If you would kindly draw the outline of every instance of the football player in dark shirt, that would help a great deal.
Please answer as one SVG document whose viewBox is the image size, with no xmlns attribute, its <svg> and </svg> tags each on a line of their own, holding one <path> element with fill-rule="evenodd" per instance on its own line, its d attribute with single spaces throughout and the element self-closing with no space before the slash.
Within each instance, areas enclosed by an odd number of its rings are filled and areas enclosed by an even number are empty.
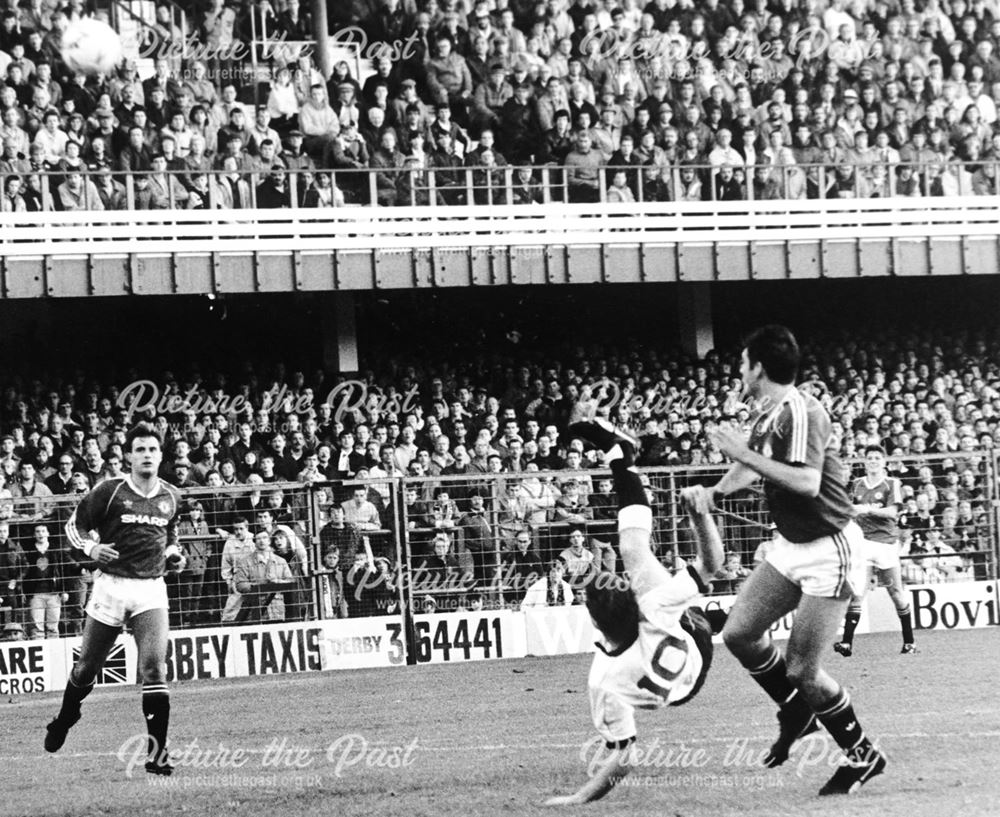
<svg viewBox="0 0 1000 817">
<path fill-rule="evenodd" d="M 851 496 L 868 551 L 868 559 L 881 587 L 885 587 L 893 602 L 900 620 L 903 639 L 901 654 L 915 654 L 915 648 L 910 604 L 902 582 L 897 521 L 899 507 L 902 503 L 901 481 L 888 475 L 886 468 L 886 452 L 879 444 L 866 446 L 865 453 L 866 475 L 854 481 L 851 490 Z M 835 651 L 847 658 L 852 655 L 854 633 L 860 619 L 863 599 L 868 586 L 867 581 L 859 594 L 852 598 L 846 615 L 842 640 L 834 644 Z"/>
<path fill-rule="evenodd" d="M 762 477 L 770 512 L 778 530 L 772 549 L 742 587 L 723 633 L 727 646 L 779 706 L 779 737 L 763 760 L 768 768 L 783 764 L 796 740 L 823 725 L 846 754 L 844 762 L 820 791 L 820 795 L 849 794 L 885 769 L 886 759 L 863 732 L 846 690 L 820 667 L 822 653 L 835 634 L 852 594 L 860 591 L 868 575 L 862 533 L 855 521 L 840 462 L 832 445 L 831 419 L 819 401 L 794 387 L 800 358 L 798 343 L 786 327 L 771 325 L 753 332 L 742 351 L 741 376 L 749 397 L 760 409 L 748 440 L 733 427 L 720 427 L 711 434 L 720 451 L 735 463 L 710 492 L 712 499 L 745 489 Z M 794 610 L 795 618 L 784 658 L 774 644 L 768 631 L 772 624 Z"/>
<path fill-rule="evenodd" d="M 125 448 L 129 457 L 130 475 L 104 480 L 85 495 L 67 523 L 66 533 L 70 543 L 96 564 L 79 659 L 70 674 L 59 714 L 47 727 L 44 748 L 51 753 L 60 750 L 71 727 L 79 720 L 81 703 L 92 690 L 95 680 L 126 621 L 130 621 L 137 647 L 139 668 L 143 683 L 142 708 L 148 732 L 146 772 L 168 776 L 172 771 L 166 747 L 170 705 L 165 673 L 168 641 L 168 601 L 163 575 L 166 570 L 183 571 L 185 559 L 178 545 L 177 522 L 181 499 L 178 490 L 157 477 L 162 458 L 162 442 L 154 428 L 141 422 L 128 433 Z"/>
</svg>

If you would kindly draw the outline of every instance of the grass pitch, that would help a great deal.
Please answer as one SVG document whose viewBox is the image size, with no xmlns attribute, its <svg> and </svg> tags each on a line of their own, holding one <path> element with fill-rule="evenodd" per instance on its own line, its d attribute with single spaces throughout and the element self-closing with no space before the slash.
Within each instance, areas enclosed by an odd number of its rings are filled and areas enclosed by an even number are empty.
<svg viewBox="0 0 1000 817">
<path fill-rule="evenodd" d="M 859 636 L 854 657 L 847 661 L 830 651 L 826 665 L 850 690 L 863 723 L 890 756 L 888 772 L 851 797 L 818 798 L 815 793 L 832 772 L 832 750 L 823 742 L 800 744 L 785 767 L 765 771 L 754 763 L 776 734 L 773 706 L 722 647 L 701 695 L 687 706 L 639 714 L 639 745 L 648 761 L 604 800 L 586 807 L 552 811 L 539 806 L 546 797 L 575 789 L 585 778 L 584 748 L 593 736 L 585 687 L 590 656 L 495 661 L 457 665 L 290 675 L 226 681 L 178 683 L 172 686 L 171 745 L 185 751 L 184 763 L 171 779 L 149 778 L 139 765 L 128 775 L 144 731 L 137 688 L 96 690 L 84 705 L 84 716 L 59 754 L 48 757 L 41 747 L 44 726 L 58 708 L 58 694 L 24 697 L 0 704 L 0 815 L 142 817 L 149 815 L 258 815 L 262 817 L 368 815 L 440 816 L 557 814 L 726 816 L 993 817 L 1000 814 L 1000 778 L 996 771 L 1000 733 L 1000 640 L 995 629 L 970 631 L 918 633 L 919 655 L 900 657 L 898 634 Z"/>
</svg>

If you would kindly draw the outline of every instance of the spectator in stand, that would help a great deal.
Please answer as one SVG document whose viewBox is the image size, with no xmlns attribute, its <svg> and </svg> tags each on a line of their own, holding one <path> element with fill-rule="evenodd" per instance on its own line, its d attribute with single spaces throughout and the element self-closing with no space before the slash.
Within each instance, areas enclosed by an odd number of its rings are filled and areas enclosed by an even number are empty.
<svg viewBox="0 0 1000 817">
<path fill-rule="evenodd" d="M 45 113 L 42 121 L 44 125 L 36 133 L 33 142 L 41 146 L 43 151 L 43 160 L 51 164 L 57 164 L 64 155 L 68 136 L 60 126 L 60 119 L 58 113 L 52 109 Z"/>
<path fill-rule="evenodd" d="M 3 599 L 3 605 L 12 608 L 12 622 L 21 623 L 24 605 L 23 581 L 28 566 L 22 546 L 10 538 L 10 526 L 8 521 L 0 521 L 0 599 Z"/>
<path fill-rule="evenodd" d="M 337 171 L 342 171 L 338 175 L 338 187 L 343 191 L 347 203 L 366 203 L 368 196 L 368 175 L 365 171 L 368 167 L 370 159 L 364 140 L 360 137 L 357 127 L 353 122 L 342 123 L 340 133 L 331 141 L 329 152 L 325 159 L 324 167 Z"/>
<path fill-rule="evenodd" d="M 391 563 L 386 558 L 377 558 L 373 562 L 361 551 L 356 555 L 354 563 L 346 575 L 344 583 L 351 617 L 392 614 L 396 610 L 397 600 L 397 589 Z"/>
<path fill-rule="evenodd" d="M 368 489 L 363 485 L 355 485 L 353 489 L 353 498 L 342 503 L 341 506 L 345 515 L 345 521 L 355 526 L 361 531 L 378 531 L 381 527 L 380 518 L 376 507 L 367 499 Z"/>
<path fill-rule="evenodd" d="M 0 201 L 0 211 L 5 212 L 17 212 L 15 213 L 27 212 L 27 206 L 21 192 L 23 188 L 23 183 L 21 178 L 16 175 L 9 175 L 4 180 L 4 188 L 2 201 Z"/>
<path fill-rule="evenodd" d="M 568 201 L 572 203 L 597 203 L 600 199 L 600 171 L 602 159 L 598 151 L 593 149 L 590 135 L 584 131 L 577 133 L 576 147 L 568 153 L 565 160 Z"/>
<path fill-rule="evenodd" d="M 361 123 L 361 111 L 358 105 L 357 96 L 360 90 L 356 82 L 352 80 L 348 80 L 336 82 L 331 77 L 329 97 L 332 101 L 331 106 L 338 118 L 342 129 L 348 125 L 352 125 L 357 129 Z M 346 69 L 346 63 L 342 61 L 337 65 L 343 65 Z"/>
<path fill-rule="evenodd" d="M 99 211 L 104 209 L 103 202 L 94 183 L 89 178 L 85 179 L 81 171 L 72 171 L 66 176 L 66 180 L 57 188 L 56 195 L 60 209 L 68 211 L 83 210 Z"/>
<path fill-rule="evenodd" d="M 47 525 L 35 525 L 33 532 L 33 546 L 25 555 L 26 568 L 24 573 L 23 586 L 31 616 L 30 638 L 42 639 L 60 637 L 59 624 L 62 612 L 62 606 L 70 597 L 64 592 L 63 577 L 63 567 L 58 553 L 50 551 L 49 531 Z"/>
<path fill-rule="evenodd" d="M 334 504 L 329 507 L 330 520 L 320 531 L 320 542 L 321 550 L 325 553 L 335 549 L 340 553 L 345 561 L 352 561 L 356 552 L 363 549 L 362 545 L 361 534 L 357 526 L 346 522 L 346 514 L 342 506 Z"/>
<path fill-rule="evenodd" d="M 4 146 L 3 162 L 24 161 L 29 153 L 31 141 L 27 133 L 20 125 L 21 120 L 19 111 L 16 106 L 3 110 L 2 119 L 3 124 L 0 128 L 0 136 L 3 140 Z M 8 172 L 24 172 L 24 166 L 6 171 Z"/>
<path fill-rule="evenodd" d="M 233 582 L 236 592 L 240 594 L 240 607 L 237 620 L 241 622 L 285 621 L 288 604 L 285 599 L 294 596 L 295 582 L 287 561 L 272 550 L 270 534 L 260 530 L 253 537 L 253 550 L 238 561 L 234 571 Z M 274 585 L 288 585 L 288 593 L 276 592 Z"/>
<path fill-rule="evenodd" d="M 253 203 L 251 190 L 248 183 L 239 172 L 238 161 L 234 156 L 228 156 L 223 160 L 222 167 L 223 173 L 218 176 L 218 186 L 214 189 L 219 192 L 219 205 L 224 209 L 240 209 L 252 207 Z"/>
<path fill-rule="evenodd" d="M 531 85 L 523 80 L 515 86 L 512 97 L 503 104 L 499 113 L 499 128 L 510 159 L 515 162 L 529 162 L 539 153 L 539 143 L 541 128 L 537 118 L 534 104 L 531 100 Z"/>
<path fill-rule="evenodd" d="M 304 135 L 299 129 L 292 129 L 287 135 L 285 143 L 286 147 L 279 155 L 282 160 L 290 170 L 296 173 L 296 185 L 299 190 L 305 190 L 312 181 L 312 174 L 316 166 L 312 159 L 303 149 Z"/>
<path fill-rule="evenodd" d="M 255 188 L 255 196 L 256 206 L 263 209 L 270 209 L 287 208 L 292 206 L 290 192 L 287 186 L 287 178 L 286 169 L 281 161 L 276 161 L 271 167 L 268 176 Z"/>
<path fill-rule="evenodd" d="M 192 174 L 187 205 L 188 209 L 196 209 L 200 210 L 217 208 L 221 206 L 223 195 L 214 179 L 210 181 L 207 173 L 201 171 Z"/>
<path fill-rule="evenodd" d="M 421 593 L 432 593 L 438 596 L 450 594 L 463 589 L 469 577 L 462 574 L 458 561 L 451 551 L 451 539 L 447 533 L 439 532 L 433 538 L 431 555 L 425 557 L 415 569 L 413 575 L 413 589 Z"/>
<path fill-rule="evenodd" d="M 545 202 L 545 189 L 536 181 L 531 167 L 522 166 L 517 168 L 511 199 L 511 203 L 518 204 L 540 204 Z"/>
<path fill-rule="evenodd" d="M 520 606 L 521 610 L 534 609 L 548 607 L 569 607 L 574 603 L 574 595 L 573 588 L 564 578 L 566 566 L 562 560 L 556 559 L 549 564 L 548 575 L 537 580 L 529 586 Z"/>
<path fill-rule="evenodd" d="M 426 78 L 428 90 L 434 102 L 449 102 L 457 120 L 463 124 L 468 114 L 468 108 L 473 92 L 472 80 L 467 64 L 462 56 L 453 52 L 453 41 L 448 35 L 440 35 L 436 38 L 437 54 L 426 63 Z"/>
<path fill-rule="evenodd" d="M 245 111 L 240 107 L 234 107 L 230 113 L 230 120 L 218 130 L 218 141 L 216 147 L 218 153 L 224 153 L 228 146 L 238 139 L 241 149 L 247 151 L 252 139 L 252 132 L 248 126 Z"/>
<path fill-rule="evenodd" d="M 487 80 L 476 87 L 472 97 L 470 118 L 471 124 L 475 131 L 480 131 L 484 129 L 497 129 L 501 122 L 500 116 L 505 103 L 514 97 L 514 89 L 506 79 L 506 66 L 501 62 L 495 62 L 490 66 Z"/>
<path fill-rule="evenodd" d="M 532 547 L 532 534 L 530 529 L 522 528 L 517 532 L 512 549 L 504 558 L 502 566 L 502 578 L 508 602 L 520 604 L 529 588 L 543 576 L 543 566 L 539 557 Z"/>
<path fill-rule="evenodd" d="M 595 558 L 593 552 L 586 548 L 586 533 L 582 527 L 571 526 L 569 533 L 569 544 L 559 555 L 559 560 L 565 564 L 565 579 L 576 587 L 582 584 L 594 566 Z"/>
<path fill-rule="evenodd" d="M 250 532 L 249 524 L 246 518 L 241 516 L 233 519 L 233 533 L 223 546 L 221 561 L 221 578 L 228 588 L 229 594 L 221 615 L 222 623 L 231 623 L 236 621 L 242 604 L 242 594 L 236 584 L 236 572 L 238 565 L 254 551 L 255 541 Z"/>
<path fill-rule="evenodd" d="M 341 557 L 339 550 L 332 549 L 323 552 L 323 565 L 321 570 L 317 571 L 319 601 L 324 618 L 348 618 L 348 605 L 344 587 L 344 578 L 340 568 Z"/>
<path fill-rule="evenodd" d="M 185 209 L 190 194 L 184 187 L 175 173 L 167 171 L 168 160 L 163 153 L 158 153 L 152 157 L 152 171 L 149 175 L 149 184 L 152 195 L 157 200 L 164 202 L 164 209 Z"/>
<path fill-rule="evenodd" d="M 182 622 L 187 626 L 194 626 L 208 620 L 209 615 L 214 611 L 209 610 L 209 600 L 204 593 L 206 572 L 212 553 L 209 530 L 204 517 L 204 508 L 200 501 L 194 500 L 187 504 L 187 514 L 178 524 L 178 531 L 187 561 L 178 583 L 180 615 Z"/>
<path fill-rule="evenodd" d="M 433 174 L 434 184 L 441 198 L 445 204 L 456 205 L 465 203 L 465 174 L 461 169 L 463 165 L 461 158 L 456 155 L 453 149 L 451 134 L 447 132 L 439 132 L 436 136 L 436 147 L 428 156 L 430 165 L 434 170 Z"/>
<path fill-rule="evenodd" d="M 328 102 L 324 86 L 316 84 L 310 88 L 309 98 L 301 107 L 299 113 L 299 128 L 304 133 L 303 148 L 315 160 L 322 160 L 331 149 L 334 138 L 339 134 L 341 126 L 340 119 Z"/>
<path fill-rule="evenodd" d="M 255 110 L 253 125 L 248 129 L 248 152 L 252 155 L 259 154 L 261 145 L 265 142 L 270 142 L 275 149 L 280 145 L 280 137 L 277 131 L 270 126 L 271 117 L 266 107 L 258 106 Z"/>
<path fill-rule="evenodd" d="M 325 171 L 321 171 L 316 174 L 314 181 L 305 191 L 302 206 L 308 208 L 317 208 L 340 207 L 345 206 L 345 195 L 341 189 L 333 185 L 331 173 Z"/>
<path fill-rule="evenodd" d="M 274 554 L 286 562 L 292 579 L 292 588 L 284 594 L 285 604 L 285 621 L 304 621 L 308 610 L 306 597 L 307 587 L 306 577 L 308 572 L 306 551 L 301 542 L 287 527 L 278 526 L 272 535 L 272 547 Z"/>
<path fill-rule="evenodd" d="M 300 108 L 300 101 L 293 83 L 291 67 L 285 65 L 278 67 L 273 81 L 271 82 L 266 103 L 266 109 L 269 116 L 270 124 L 278 133 L 288 133 L 299 126 L 298 115 Z"/>
<path fill-rule="evenodd" d="M 142 127 L 136 125 L 128 129 L 128 142 L 125 148 L 118 155 L 118 169 L 127 172 L 146 172 L 152 169 L 153 150 L 146 144 L 145 133 Z"/>
</svg>

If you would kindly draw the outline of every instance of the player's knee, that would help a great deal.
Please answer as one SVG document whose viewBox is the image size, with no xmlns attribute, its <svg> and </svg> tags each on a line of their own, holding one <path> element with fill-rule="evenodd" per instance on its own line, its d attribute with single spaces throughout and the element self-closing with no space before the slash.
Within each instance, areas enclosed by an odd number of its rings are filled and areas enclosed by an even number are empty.
<svg viewBox="0 0 1000 817">
<path fill-rule="evenodd" d="M 79 687 L 88 686 L 96 679 L 99 668 L 91 662 L 85 661 L 81 659 L 74 666 L 71 675 L 74 684 Z"/>
<path fill-rule="evenodd" d="M 725 644 L 731 653 L 738 657 L 747 650 L 751 640 L 745 629 L 739 626 L 739 623 L 732 618 L 727 620 L 722 631 L 722 637 Z"/>
<path fill-rule="evenodd" d="M 788 679 L 796 688 L 803 689 L 809 689 L 814 683 L 818 676 L 819 668 L 817 664 L 808 660 L 794 656 L 786 656 L 786 664 L 787 668 L 786 672 Z"/>
<path fill-rule="evenodd" d="M 149 658 L 140 662 L 140 670 L 143 683 L 147 684 L 152 683 L 163 683 L 166 679 L 166 668 L 165 663 L 157 658 Z"/>
</svg>

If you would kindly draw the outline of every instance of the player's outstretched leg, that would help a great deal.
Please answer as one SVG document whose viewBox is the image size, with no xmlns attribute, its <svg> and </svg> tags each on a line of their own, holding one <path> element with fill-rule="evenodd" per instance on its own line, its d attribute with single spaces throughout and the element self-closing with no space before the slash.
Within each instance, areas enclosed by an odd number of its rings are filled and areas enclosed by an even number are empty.
<svg viewBox="0 0 1000 817">
<path fill-rule="evenodd" d="M 120 628 L 107 625 L 88 616 L 86 620 L 80 656 L 69 676 L 59 713 L 47 726 L 44 741 L 44 749 L 49 752 L 57 752 L 63 745 L 69 731 L 81 717 L 81 704 L 94 688 L 96 678 L 119 634 Z"/>
<path fill-rule="evenodd" d="M 170 695 L 165 681 L 166 673 L 166 649 L 168 637 L 168 615 L 165 609 L 152 609 L 137 615 L 133 620 L 140 670 L 143 681 L 142 708 L 148 733 L 145 769 L 148 773 L 167 776 L 171 775 L 174 768 L 170 762 L 167 744 L 167 739 L 170 710 Z"/>
<path fill-rule="evenodd" d="M 626 460 L 625 467 L 631 466 L 634 461 L 634 454 L 638 447 L 637 440 L 624 432 L 615 428 L 609 421 L 599 418 L 590 421 L 573 423 L 568 428 L 569 438 L 578 437 L 590 442 L 606 454 L 606 464 L 610 467 L 614 460 L 624 455 Z M 623 451 L 617 451 L 615 446 L 623 446 Z"/>
<path fill-rule="evenodd" d="M 646 491 L 634 466 L 635 448 L 632 438 L 616 429 L 602 418 L 591 421 L 575 423 L 569 426 L 569 435 L 590 441 L 605 453 L 605 465 L 610 468 L 619 505 L 619 534 L 618 547 L 625 570 L 629 573 L 635 595 L 641 595 L 648 582 L 655 581 L 657 576 L 668 572 L 653 556 L 650 547 L 652 531 L 652 514 Z"/>
<path fill-rule="evenodd" d="M 834 644 L 834 650 L 839 654 L 845 657 L 851 657 L 853 648 L 853 638 L 861 616 L 862 601 L 862 597 L 853 597 L 848 607 L 844 620 L 842 640 Z"/>
</svg>

